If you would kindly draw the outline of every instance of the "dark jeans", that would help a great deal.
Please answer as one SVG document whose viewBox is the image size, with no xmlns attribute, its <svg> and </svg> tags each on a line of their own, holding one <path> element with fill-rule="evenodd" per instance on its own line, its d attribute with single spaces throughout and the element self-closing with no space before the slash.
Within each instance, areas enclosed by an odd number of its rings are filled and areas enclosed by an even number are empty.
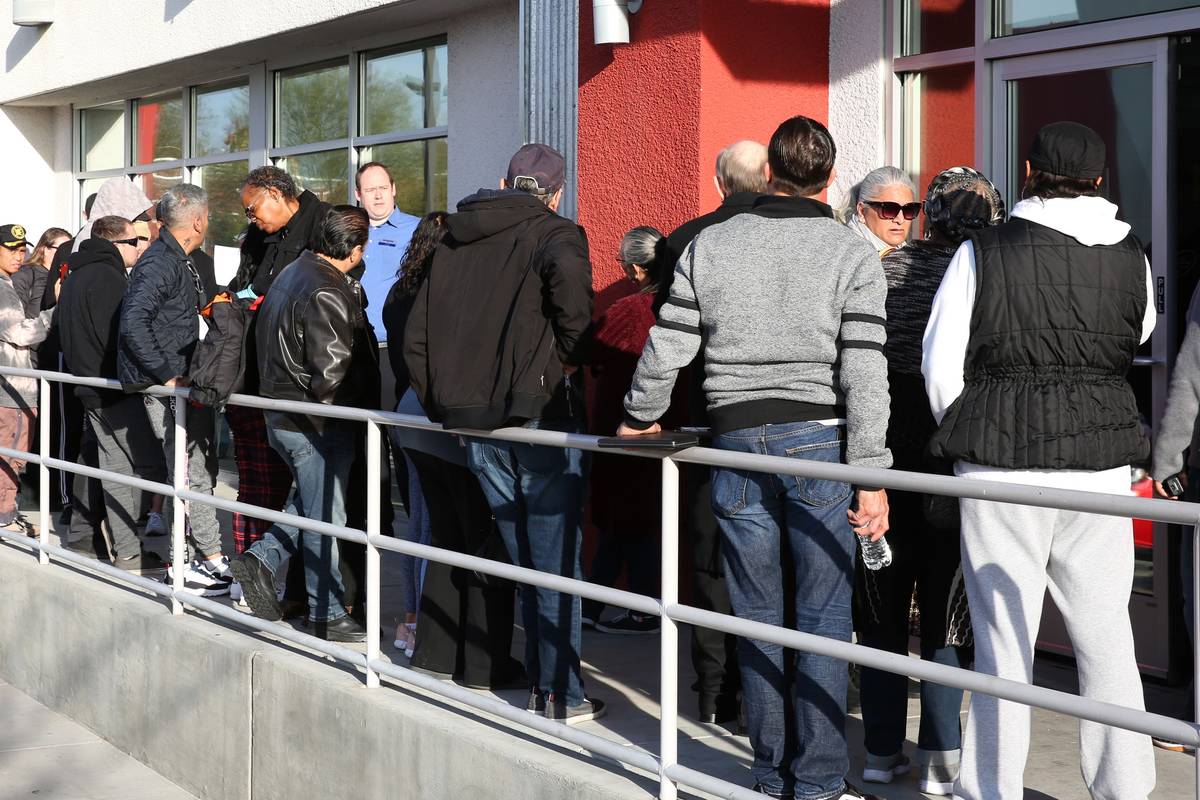
<svg viewBox="0 0 1200 800">
<path fill-rule="evenodd" d="M 267 411 L 266 415 L 268 440 L 292 471 L 295 485 L 283 512 L 341 526 L 346 525 L 345 495 L 352 460 L 354 456 L 353 429 L 334 420 L 325 420 L 323 432 L 291 430 L 295 423 L 285 414 Z M 285 558 L 298 556 L 302 547 L 310 621 L 334 621 L 346 615 L 341 599 L 343 590 L 338 567 L 338 543 L 334 538 L 276 523 L 246 552 L 260 559 L 273 575 Z"/>
<path fill-rule="evenodd" d="M 659 597 L 660 582 L 660 539 L 656 536 L 649 536 L 641 532 L 635 533 L 600 531 L 597 550 L 591 565 L 590 582 L 609 587 L 615 586 L 623 570 L 627 570 L 629 591 L 653 597 Z M 584 615 L 597 622 L 605 607 L 603 603 L 586 599 L 583 603 Z"/>
<path fill-rule="evenodd" d="M 889 491 L 892 565 L 873 573 L 859 567 L 856 591 L 860 644 L 900 654 L 908 654 L 910 602 L 915 589 L 921 620 L 921 656 L 924 660 L 964 668 L 970 663 L 970 648 L 946 646 L 948 605 L 959 560 L 960 545 L 958 531 L 935 531 L 925 521 L 922 494 Z M 906 734 L 909 677 L 863 667 L 861 678 L 861 701 L 867 754 L 888 758 L 901 751 Z M 917 759 L 923 763 L 957 763 L 961 742 L 962 690 L 921 682 L 921 717 Z"/>
<path fill-rule="evenodd" d="M 693 572 L 693 605 L 702 609 L 724 614 L 733 614 L 725 577 L 720 542 L 720 529 L 713 511 L 711 492 L 711 469 L 703 465 L 683 465 L 685 497 Z M 740 674 L 737 658 L 737 637 L 703 627 L 692 626 L 691 654 L 693 666 L 697 674 L 697 688 L 702 698 L 725 697 L 732 701 L 740 689 Z"/>
<path fill-rule="evenodd" d="M 781 627 L 792 611 L 796 630 L 849 642 L 855 539 L 846 517 L 852 490 L 847 483 L 714 468 L 711 500 L 723 535 L 722 547 L 730 596 L 736 616 Z M 739 657 L 750 740 L 754 752 L 753 778 L 770 795 L 824 800 L 841 794 L 849 764 L 844 728 L 848 673 L 845 662 L 824 656 L 786 651 L 776 644 L 740 638 Z M 713 444 L 723 450 L 831 462 L 843 461 L 843 430 L 805 421 L 742 429 L 718 436 Z"/>
<path fill-rule="evenodd" d="M 514 585 L 503 582 L 485 585 L 473 572 L 432 561 L 427 565 L 420 601 L 420 617 L 412 664 L 432 671 L 462 675 L 467 684 L 475 686 L 499 685 L 512 677 L 510 670 L 514 615 Z M 478 556 L 490 538 L 497 535 L 490 508 L 475 476 L 466 468 L 416 450 L 405 450 L 417 471 L 430 518 L 432 546 Z"/>
<path fill-rule="evenodd" d="M 513 564 L 576 579 L 581 577 L 580 553 L 582 512 L 587 483 L 587 458 L 578 450 L 471 439 L 468 449 L 468 463 L 488 500 Z M 557 702 L 578 705 L 585 699 L 580 663 L 580 597 L 522 584 L 520 591 L 522 619 L 526 635 L 525 665 L 534 688 L 553 693 Z M 551 427 L 535 421 L 526 427 Z"/>
</svg>

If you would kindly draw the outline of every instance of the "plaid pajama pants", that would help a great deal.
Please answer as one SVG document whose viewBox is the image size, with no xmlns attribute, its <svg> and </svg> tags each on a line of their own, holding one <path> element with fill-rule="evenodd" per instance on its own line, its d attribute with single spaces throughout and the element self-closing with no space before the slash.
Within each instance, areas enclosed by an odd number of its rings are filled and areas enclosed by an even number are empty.
<svg viewBox="0 0 1200 800">
<path fill-rule="evenodd" d="M 233 437 L 239 480 L 237 501 L 281 512 L 286 503 L 292 486 L 292 472 L 268 442 L 263 412 L 259 409 L 230 406 L 226 407 L 225 412 Z M 256 541 L 260 540 L 271 526 L 270 522 L 238 513 L 233 513 L 233 531 L 236 553 L 241 554 Z"/>
</svg>

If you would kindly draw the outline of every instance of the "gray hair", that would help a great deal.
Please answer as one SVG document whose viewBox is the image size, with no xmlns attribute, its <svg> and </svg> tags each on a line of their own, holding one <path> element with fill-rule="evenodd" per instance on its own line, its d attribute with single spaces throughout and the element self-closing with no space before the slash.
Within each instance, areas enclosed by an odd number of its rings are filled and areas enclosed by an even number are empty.
<svg viewBox="0 0 1200 800">
<path fill-rule="evenodd" d="M 656 249 L 660 240 L 663 239 L 663 234 L 655 228 L 648 226 L 640 226 L 634 228 L 625 234 L 620 244 L 618 257 L 622 264 L 629 265 L 637 265 L 645 267 L 653 263 L 656 256 Z"/>
<path fill-rule="evenodd" d="M 767 189 L 764 168 L 767 162 L 767 147 L 761 143 L 749 140 L 742 140 L 729 145 L 720 152 L 716 161 L 716 174 L 726 193 L 748 192 L 765 193 Z"/>
<path fill-rule="evenodd" d="M 848 194 L 846 203 L 839 212 L 839 216 L 843 222 L 848 222 L 857 212 L 858 203 L 877 199 L 886 187 L 899 185 L 908 189 L 915 201 L 919 197 L 915 184 L 906 172 L 894 166 L 885 166 L 873 170 L 866 175 L 861 182 L 852 187 Z"/>
<path fill-rule="evenodd" d="M 192 184 L 182 183 L 168 189 L 162 196 L 158 205 L 158 217 L 160 222 L 169 229 L 177 228 L 208 212 L 208 195 L 204 189 Z"/>
</svg>

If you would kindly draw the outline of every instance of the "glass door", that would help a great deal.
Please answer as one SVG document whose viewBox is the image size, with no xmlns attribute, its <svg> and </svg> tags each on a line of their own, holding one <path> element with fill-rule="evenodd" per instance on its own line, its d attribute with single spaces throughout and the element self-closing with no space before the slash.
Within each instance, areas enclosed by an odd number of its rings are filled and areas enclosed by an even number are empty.
<svg viewBox="0 0 1200 800">
<path fill-rule="evenodd" d="M 1025 175 L 1025 156 L 1038 129 L 1047 123 L 1066 120 L 1083 123 L 1096 130 L 1107 143 L 1108 165 L 1101 189 L 1145 246 L 1154 276 L 1158 324 L 1152 338 L 1140 349 L 1130 376 L 1145 425 L 1153 429 L 1165 405 L 1169 365 L 1177 348 L 1175 297 L 1176 281 L 1168 206 L 1169 119 L 1170 113 L 1169 42 L 1165 38 L 997 61 L 992 64 L 992 131 L 990 173 L 1011 207 L 1019 198 Z M 1134 521 L 1136 560 L 1134 590 L 1130 605 L 1139 659 L 1144 671 L 1165 676 L 1170 666 L 1171 598 L 1176 596 L 1171 578 L 1172 563 L 1167 526 Z M 1070 643 L 1060 617 L 1048 596 L 1038 646 L 1051 651 L 1070 653 Z M 1131 491 L 1146 494 L 1149 486 L 1136 469 L 1131 477 Z"/>
</svg>

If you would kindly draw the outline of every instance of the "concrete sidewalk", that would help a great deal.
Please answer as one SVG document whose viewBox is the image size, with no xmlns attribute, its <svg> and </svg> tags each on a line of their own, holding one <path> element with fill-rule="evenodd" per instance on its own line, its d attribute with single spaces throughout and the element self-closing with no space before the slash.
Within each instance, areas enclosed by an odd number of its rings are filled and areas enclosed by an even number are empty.
<svg viewBox="0 0 1200 800">
<path fill-rule="evenodd" d="M 76 723 L 42 705 L 14 687 L 0 680 L 0 795 L 8 800 L 32 797 L 49 798 L 53 800 L 196 800 L 193 796 Z"/>
<path fill-rule="evenodd" d="M 655 753 L 658 746 L 658 639 L 654 636 L 622 636 L 585 631 L 583 643 L 585 678 L 589 693 L 608 702 L 610 712 L 603 719 L 581 725 L 581 729 Z M 689 657 L 689 632 L 682 631 L 679 660 L 680 762 L 746 787 L 751 783 L 748 769 L 751 755 L 748 739 L 728 727 L 701 724 L 693 720 L 695 696 L 688 688 L 694 679 Z M 1026 799 L 1089 800 L 1079 772 L 1077 720 L 1035 709 L 1031 750 L 1026 773 Z M 1155 750 L 1159 785 L 1152 797 L 1158 800 L 1194 798 L 1195 762 L 1190 756 Z M 403 615 L 399 602 L 399 554 L 382 553 L 382 614 L 384 626 Z M 1038 684 L 1075 692 L 1075 671 L 1068 661 L 1040 658 L 1035 671 Z M 1149 709 L 1169 714 L 1186 703 L 1187 691 L 1147 682 L 1147 702 Z M 864 786 L 887 800 L 916 800 L 925 796 L 917 792 L 915 777 L 905 776 L 889 786 Z M 846 728 L 851 748 L 851 781 L 861 777 L 863 756 L 861 715 L 852 715 Z M 912 756 L 919 720 L 919 703 L 914 682 L 911 685 L 907 752 Z M 519 732 L 525 739 L 562 751 L 581 752 L 576 748 L 529 731 Z M 633 777 L 638 771 L 623 769 L 632 779 L 633 796 L 641 796 L 654 785 L 649 776 Z M 384 631 L 384 655 L 395 663 L 406 664 L 405 656 L 392 648 L 390 631 Z M 523 706 L 527 692 L 518 690 L 494 693 L 514 705 Z M 218 494 L 234 497 L 232 474 L 224 469 Z M 455 704 L 437 700 L 445 713 L 474 714 L 464 709 L 456 711 Z M 155 548 L 165 553 L 166 539 L 149 539 Z M 518 657 L 522 650 L 519 630 L 512 650 Z M 496 722 L 497 730 L 518 732 L 507 723 Z M 223 528 L 228 531 L 228 516 L 221 512 Z M 403 512 L 398 510 L 398 527 L 405 523 Z M 405 769 L 402 761 L 396 767 L 401 775 Z M 314 661 L 326 660 L 313 652 Z M 303 650 L 287 644 L 295 653 Z"/>
</svg>

